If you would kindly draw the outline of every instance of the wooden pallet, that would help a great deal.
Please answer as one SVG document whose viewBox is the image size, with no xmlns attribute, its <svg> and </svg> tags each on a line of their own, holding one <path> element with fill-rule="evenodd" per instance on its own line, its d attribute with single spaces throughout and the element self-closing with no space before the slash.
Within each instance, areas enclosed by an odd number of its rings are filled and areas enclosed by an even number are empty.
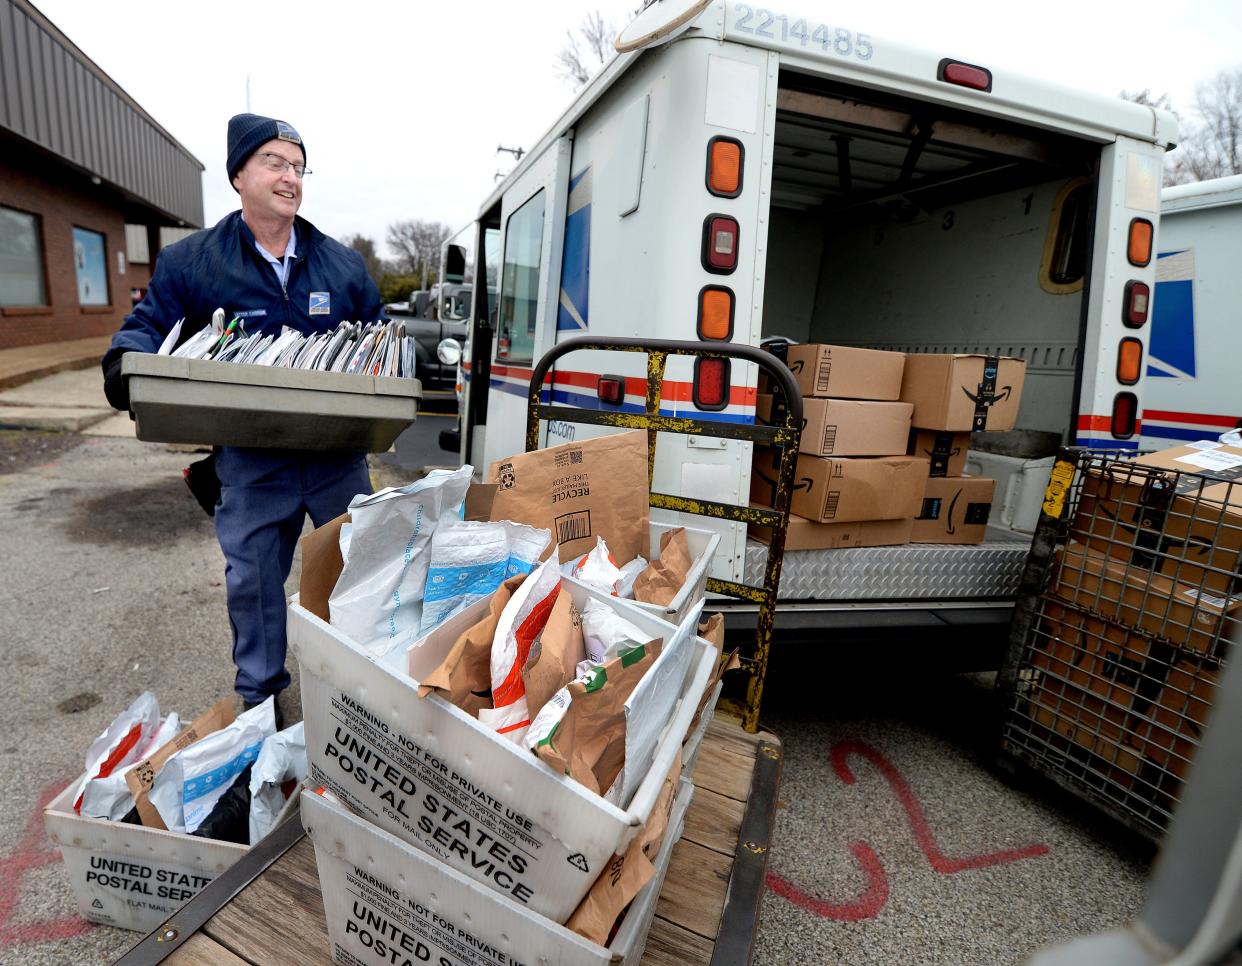
<svg viewBox="0 0 1242 966">
<path fill-rule="evenodd" d="M 747 734 L 735 720 L 718 713 L 707 729 L 692 775 L 696 788 L 660 897 L 642 963 L 646 966 L 742 966 L 749 963 L 757 925 L 781 764 L 781 743 L 769 733 Z M 224 964 L 230 966 L 300 963 L 309 966 L 332 963 L 313 846 L 295 816 L 116 962 L 116 966 Z"/>
</svg>

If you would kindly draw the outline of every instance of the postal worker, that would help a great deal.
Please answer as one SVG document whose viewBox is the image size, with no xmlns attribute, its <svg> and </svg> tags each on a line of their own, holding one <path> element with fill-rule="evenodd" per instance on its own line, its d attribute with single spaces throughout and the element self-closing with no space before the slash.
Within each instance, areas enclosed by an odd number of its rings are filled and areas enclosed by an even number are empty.
<svg viewBox="0 0 1242 966">
<path fill-rule="evenodd" d="M 184 318 L 180 342 L 210 323 L 214 311 L 223 307 L 225 320 L 240 319 L 246 333 L 279 334 L 283 325 L 309 334 L 330 330 L 343 320 L 369 322 L 385 318 L 377 287 L 367 274 L 362 257 L 321 232 L 299 215 L 307 157 L 302 136 L 286 121 L 243 113 L 228 122 L 227 173 L 242 205 L 214 226 L 170 245 L 160 253 L 146 295 L 125 320 L 102 360 L 107 398 L 116 409 L 129 410 L 129 390 L 120 372 L 125 352 L 156 352 L 175 324 Z M 285 584 L 307 513 L 316 527 L 342 514 L 355 494 L 372 492 L 365 456 L 355 452 L 291 450 L 274 437 L 261 448 L 218 447 L 212 455 L 220 493 L 213 506 L 216 533 L 225 559 L 228 612 L 232 629 L 236 689 L 248 709 L 287 688 Z"/>
</svg>

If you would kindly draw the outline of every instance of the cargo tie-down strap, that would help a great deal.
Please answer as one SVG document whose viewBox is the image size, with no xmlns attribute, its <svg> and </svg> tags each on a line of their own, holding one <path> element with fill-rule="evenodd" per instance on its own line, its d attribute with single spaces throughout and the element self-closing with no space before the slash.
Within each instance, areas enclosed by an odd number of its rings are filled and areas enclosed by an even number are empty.
<svg viewBox="0 0 1242 966">
<path fill-rule="evenodd" d="M 975 403 L 975 409 L 972 422 L 972 432 L 986 431 L 989 410 L 995 403 L 1007 399 L 1012 391 L 1008 385 L 997 392 L 997 383 L 1000 360 L 1000 356 L 986 356 L 984 362 L 983 377 L 978 386 L 977 393 L 972 395 L 966 388 L 962 387 L 967 396 Z"/>
<path fill-rule="evenodd" d="M 953 447 L 954 433 L 950 432 L 936 432 L 931 450 L 925 450 L 930 459 L 930 477 L 948 477 L 949 460 L 961 451 Z"/>
</svg>

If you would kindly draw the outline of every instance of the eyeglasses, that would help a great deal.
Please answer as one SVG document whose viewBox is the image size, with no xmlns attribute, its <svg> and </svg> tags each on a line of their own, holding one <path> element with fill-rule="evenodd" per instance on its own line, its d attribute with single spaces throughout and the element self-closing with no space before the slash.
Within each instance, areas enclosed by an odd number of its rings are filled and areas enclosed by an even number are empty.
<svg viewBox="0 0 1242 966">
<path fill-rule="evenodd" d="M 297 178 L 302 179 L 304 175 L 312 173 L 304 164 L 296 164 L 289 161 L 280 155 L 270 152 L 260 152 L 255 155 L 268 170 L 283 173 L 291 167 Z"/>
</svg>

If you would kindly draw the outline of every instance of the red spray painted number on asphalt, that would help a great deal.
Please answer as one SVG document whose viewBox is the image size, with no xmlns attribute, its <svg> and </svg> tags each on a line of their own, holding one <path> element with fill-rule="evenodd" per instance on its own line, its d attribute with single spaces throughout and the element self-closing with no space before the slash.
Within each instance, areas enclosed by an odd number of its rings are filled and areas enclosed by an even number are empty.
<svg viewBox="0 0 1242 966">
<path fill-rule="evenodd" d="M 64 939 L 79 935 L 94 928 L 92 924 L 75 916 L 51 920 L 47 919 L 10 925 L 19 900 L 21 883 L 27 871 L 62 860 L 59 851 L 48 850 L 43 839 L 42 814 L 44 807 L 67 785 L 67 780 L 45 787 L 41 793 L 37 804 L 20 840 L 10 855 L 0 859 L 0 948 L 25 943 Z"/>
<path fill-rule="evenodd" d="M 905 812 L 916 841 L 934 870 L 943 876 L 1048 854 L 1049 846 L 1041 844 L 958 858 L 948 857 L 939 847 L 926 816 L 915 794 L 897 768 L 878 750 L 860 740 L 846 740 L 835 745 L 831 752 L 832 768 L 846 785 L 858 781 L 847 760 L 851 755 L 866 758 L 888 782 Z M 875 917 L 882 910 L 889 896 L 889 885 L 885 870 L 876 852 L 865 842 L 852 843 L 850 850 L 865 876 L 866 884 L 860 895 L 844 903 L 828 902 L 806 893 L 774 871 L 767 874 L 766 884 L 772 891 L 818 917 L 851 922 Z"/>
</svg>

